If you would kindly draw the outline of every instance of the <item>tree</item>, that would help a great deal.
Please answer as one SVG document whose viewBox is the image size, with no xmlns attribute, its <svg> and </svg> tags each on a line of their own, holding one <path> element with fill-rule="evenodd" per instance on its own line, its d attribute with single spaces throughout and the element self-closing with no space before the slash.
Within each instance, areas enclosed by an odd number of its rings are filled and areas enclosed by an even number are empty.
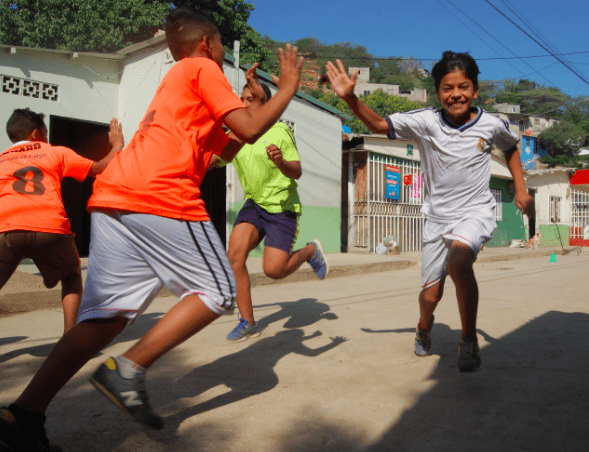
<svg viewBox="0 0 589 452">
<path fill-rule="evenodd" d="M 538 136 L 538 140 L 540 148 L 546 151 L 552 157 L 563 155 L 572 157 L 576 155 L 581 147 L 586 143 L 587 137 L 583 129 L 570 122 L 563 121 L 543 131 Z"/>
<path fill-rule="evenodd" d="M 381 90 L 377 90 L 368 95 L 360 96 L 360 99 L 380 116 L 385 117 L 396 112 L 402 112 L 422 108 L 423 106 L 417 102 L 409 100 L 404 97 L 388 95 Z M 369 129 L 356 117 L 346 103 L 338 96 L 334 92 L 329 92 L 318 98 L 323 102 L 338 109 L 343 112 L 353 117 L 353 120 L 343 123 L 351 128 L 353 133 L 357 133 L 366 134 L 370 133 Z"/>
<path fill-rule="evenodd" d="M 36 0 L 5 0 L 0 3 L 0 42 L 9 45 L 78 51 L 111 52 L 153 36 L 158 29 L 163 27 L 163 19 L 171 9 L 170 4 L 163 1 L 129 0 L 122 2 L 114 0 L 57 0 L 40 2 Z"/>
<path fill-rule="evenodd" d="M 66 0 L 39 1 L 35 0 L 1 0 L 0 5 L 0 43 L 20 46 L 79 51 L 112 52 L 135 43 L 151 38 L 157 30 L 163 28 L 163 19 L 173 9 L 169 0 Z M 175 6 L 190 6 L 210 11 L 215 19 L 226 46 L 231 50 L 235 40 L 241 41 L 240 50 L 240 63 L 250 64 L 258 61 L 263 70 L 268 70 L 268 63 L 271 56 L 258 32 L 248 25 L 247 21 L 254 6 L 241 0 L 177 0 L 173 2 Z"/>
</svg>

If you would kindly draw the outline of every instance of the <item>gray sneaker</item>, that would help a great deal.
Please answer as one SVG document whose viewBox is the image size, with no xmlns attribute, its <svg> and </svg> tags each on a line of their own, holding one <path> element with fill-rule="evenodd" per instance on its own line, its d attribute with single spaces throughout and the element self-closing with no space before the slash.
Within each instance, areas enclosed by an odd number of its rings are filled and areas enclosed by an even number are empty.
<svg viewBox="0 0 589 452">
<path fill-rule="evenodd" d="M 257 324 L 254 325 L 248 322 L 246 319 L 240 318 L 238 325 L 227 335 L 227 340 L 231 342 L 239 342 L 247 340 L 250 337 L 257 337 L 261 335 L 261 330 Z"/>
<path fill-rule="evenodd" d="M 106 362 L 102 364 L 92 376 L 90 381 L 102 394 L 123 411 L 133 417 L 137 420 L 146 424 L 155 429 L 161 429 L 163 426 L 163 420 L 151 409 L 145 389 L 143 379 L 128 379 L 121 376 L 117 367 L 116 361 L 110 357 Z"/>
<path fill-rule="evenodd" d="M 462 372 L 475 371 L 481 364 L 481 360 L 478 354 L 479 349 L 478 342 L 476 338 L 465 337 L 461 339 L 460 343 L 459 354 L 457 365 L 458 370 Z"/>
<path fill-rule="evenodd" d="M 416 333 L 414 347 L 414 354 L 420 357 L 424 357 L 428 355 L 431 347 L 431 331 L 433 327 L 434 317 L 432 314 L 431 319 L 431 327 L 427 330 L 420 330 L 418 325 L 416 329 Z"/>
</svg>

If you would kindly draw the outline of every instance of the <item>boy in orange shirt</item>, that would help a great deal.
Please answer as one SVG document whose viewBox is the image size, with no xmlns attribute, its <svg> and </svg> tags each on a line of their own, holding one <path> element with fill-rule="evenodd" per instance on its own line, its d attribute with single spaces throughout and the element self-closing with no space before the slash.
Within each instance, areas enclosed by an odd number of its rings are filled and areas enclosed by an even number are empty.
<svg viewBox="0 0 589 452">
<path fill-rule="evenodd" d="M 38 268 L 47 288 L 53 288 L 60 280 L 62 284 L 62 300 L 64 315 L 64 333 L 68 332 L 75 324 L 83 290 L 79 258 L 61 196 L 61 182 L 64 177 L 71 177 L 79 181 L 102 172 L 114 155 L 124 147 L 120 123 L 115 118 L 111 121 L 109 137 L 113 146 L 108 155 L 98 163 L 78 155 L 70 148 L 49 145 L 47 141 L 47 128 L 44 122 L 44 115 L 33 112 L 28 109 L 16 109 L 8 120 L 6 128 L 8 136 L 14 144 L 0 155 L 0 289 L 4 286 L 24 258 L 31 258 Z"/>
<path fill-rule="evenodd" d="M 276 122 L 297 90 L 303 61 L 290 46 L 279 52 L 281 76 L 275 79 L 279 90 L 268 103 L 247 109 L 232 90 L 221 70 L 225 53 L 217 26 L 205 12 L 177 7 L 165 20 L 167 42 L 176 63 L 164 77 L 133 139 L 96 181 L 89 208 L 92 212 L 91 245 L 85 291 L 76 326 L 58 342 L 29 385 L 14 404 L 0 410 L 0 439 L 15 449 L 53 451 L 61 449 L 49 443 L 43 428 L 45 410 L 55 395 L 83 365 L 107 345 L 150 304 L 164 284 L 181 299 L 143 338 L 122 355 L 108 360 L 94 373 L 90 381 L 123 411 L 153 428 L 161 428 L 164 421 L 151 409 L 144 387 L 145 371 L 160 357 L 195 334 L 223 314 L 233 312 L 235 300 L 235 280 L 223 246 L 200 198 L 200 184 L 213 153 L 230 161 L 245 142 L 253 143 Z M 250 85 L 258 93 L 255 68 L 247 74 Z M 223 123 L 233 132 L 228 136 L 223 132 Z"/>
</svg>

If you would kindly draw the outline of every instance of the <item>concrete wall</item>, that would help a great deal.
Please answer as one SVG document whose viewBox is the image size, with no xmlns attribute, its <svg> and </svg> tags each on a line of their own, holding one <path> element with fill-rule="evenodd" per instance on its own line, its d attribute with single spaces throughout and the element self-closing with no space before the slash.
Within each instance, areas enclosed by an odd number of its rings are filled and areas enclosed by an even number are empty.
<svg viewBox="0 0 589 452">
<path fill-rule="evenodd" d="M 567 171 L 557 170 L 552 171 L 546 170 L 528 176 L 526 182 L 528 189 L 532 189 L 536 190 L 535 197 L 536 221 L 536 230 L 543 234 L 541 241 L 541 247 L 554 246 L 560 246 L 560 240 L 557 232 L 559 232 L 564 244 L 568 245 L 570 219 L 571 215 L 570 210 L 570 188 L 569 181 L 570 177 Z M 559 227 L 557 228 L 550 218 L 550 196 L 556 196 L 561 198 L 561 218 L 558 223 Z"/>
</svg>

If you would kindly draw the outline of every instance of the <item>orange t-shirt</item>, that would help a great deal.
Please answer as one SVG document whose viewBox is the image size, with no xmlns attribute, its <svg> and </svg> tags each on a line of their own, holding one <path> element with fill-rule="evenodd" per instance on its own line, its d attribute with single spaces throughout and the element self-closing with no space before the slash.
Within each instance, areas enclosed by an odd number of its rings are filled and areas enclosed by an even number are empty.
<svg viewBox="0 0 589 452">
<path fill-rule="evenodd" d="M 220 68 L 214 61 L 201 57 L 183 59 L 174 65 L 164 77 L 137 131 L 126 148 L 112 160 L 107 168 L 95 181 L 93 194 L 88 203 L 88 209 L 113 209 L 152 214 L 191 221 L 204 221 L 210 219 L 200 196 L 200 185 L 205 174 L 209 160 L 213 154 L 219 154 L 229 140 L 222 128 L 222 120 L 225 114 L 244 106 L 232 89 Z"/>
<path fill-rule="evenodd" d="M 61 182 L 64 177 L 71 177 L 81 182 L 86 178 L 94 162 L 79 155 L 69 148 L 56 146 L 41 142 L 21 142 L 0 154 L 0 233 L 15 230 L 22 230 L 66 234 L 71 234 L 70 224 L 65 212 L 61 195 Z"/>
</svg>

